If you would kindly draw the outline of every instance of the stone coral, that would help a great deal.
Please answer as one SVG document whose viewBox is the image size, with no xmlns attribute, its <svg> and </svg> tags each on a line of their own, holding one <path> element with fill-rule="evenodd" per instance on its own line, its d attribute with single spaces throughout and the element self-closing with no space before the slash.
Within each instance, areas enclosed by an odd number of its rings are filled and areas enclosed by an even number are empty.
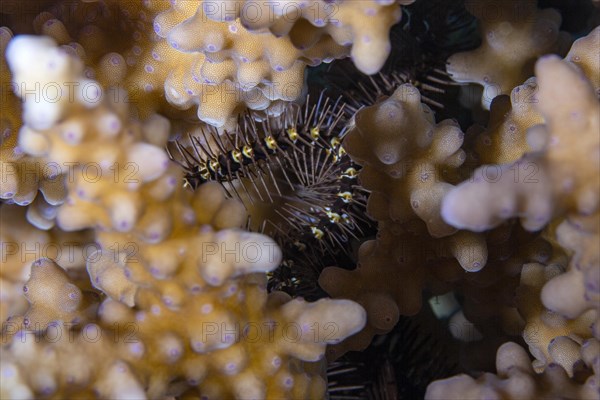
<svg viewBox="0 0 600 400">
<path fill-rule="evenodd" d="M 597 112 L 598 100 L 593 86 L 579 68 L 554 56 L 547 56 L 535 64 L 538 90 L 536 108 L 541 113 L 545 123 L 531 128 L 528 132 L 528 141 L 536 152 L 529 152 L 514 163 L 490 167 L 485 166 L 477 169 L 471 181 L 463 183 L 447 195 L 442 206 L 442 215 L 451 225 L 478 231 L 488 229 L 512 217 L 519 217 L 526 228 L 530 230 L 540 229 L 552 219 L 568 212 L 590 215 L 597 211 L 600 188 L 597 177 L 600 164 L 598 131 L 600 127 L 600 118 Z M 477 207 L 483 203 L 490 203 L 490 207 Z M 597 35 L 598 28 L 590 35 Z M 573 140 L 573 135 L 577 135 L 577 140 Z"/>
<path fill-rule="evenodd" d="M 55 227 L 49 230 L 41 230 L 27 221 L 26 215 L 30 210 L 20 206 L 4 204 L 0 209 L 0 239 L 2 254 L 1 260 L 2 266 L 0 273 L 0 317 L 4 322 L 9 316 L 21 315 L 26 309 L 26 301 L 22 294 L 22 288 L 29 276 L 31 262 L 41 258 L 51 258 L 61 263 L 68 272 L 74 279 L 81 280 L 81 273 L 85 268 L 85 262 L 87 254 L 95 250 L 94 244 L 90 232 L 65 232 Z"/>
<path fill-rule="evenodd" d="M 40 258 L 31 264 L 31 271 L 29 279 L 25 284 L 22 289 L 26 299 L 31 305 L 22 318 L 24 328 L 36 331 L 45 331 L 51 323 L 68 326 L 83 324 L 94 318 L 98 304 L 98 295 L 94 292 L 81 290 L 69 276 L 65 270 L 50 259 Z M 17 322 L 13 318 L 12 323 Z"/>
<path fill-rule="evenodd" d="M 530 78 L 521 85 L 516 87 L 511 91 L 510 96 L 502 95 L 495 97 L 490 106 L 490 113 L 488 125 L 484 130 L 476 135 L 475 153 L 477 157 L 477 162 L 484 165 L 489 164 L 501 164 L 514 162 L 530 151 L 526 136 L 526 131 L 529 127 L 544 122 L 543 116 L 533 107 L 537 101 L 537 83 L 534 78 Z M 474 125 L 471 130 L 477 129 Z"/>
<path fill-rule="evenodd" d="M 425 398 L 431 400 L 453 399 L 464 398 L 472 399 L 487 398 L 510 399 L 541 398 L 563 398 L 596 399 L 598 394 L 597 390 L 598 370 L 597 360 L 598 344 L 596 340 L 592 339 L 586 342 L 586 346 L 581 353 L 574 354 L 573 361 L 578 361 L 583 368 L 583 372 L 577 381 L 570 380 L 564 368 L 558 364 L 553 364 L 542 373 L 537 375 L 533 370 L 526 351 L 516 343 L 510 342 L 501 346 L 498 351 L 496 361 L 497 375 L 486 373 L 477 379 L 462 375 L 435 382 L 429 386 Z"/>
<path fill-rule="evenodd" d="M 364 348 L 370 341 L 373 335 L 387 332 L 394 326 L 400 315 L 412 315 L 419 311 L 421 304 L 421 289 L 424 285 L 426 265 L 434 265 L 434 261 L 454 259 L 467 271 L 480 271 L 487 262 L 487 246 L 483 235 L 465 231 L 458 231 L 443 221 L 440 212 L 442 199 L 453 187 L 451 182 L 459 180 L 462 173 L 460 168 L 465 160 L 465 153 L 461 148 L 464 135 L 455 122 L 448 120 L 435 124 L 431 110 L 422 103 L 418 92 L 410 83 L 399 87 L 392 96 L 358 112 L 343 144 L 353 160 L 362 166 L 359 176 L 360 183 L 371 192 L 367 204 L 367 213 L 379 222 L 379 240 L 363 243 L 359 251 L 357 268 L 353 271 L 332 267 L 324 270 L 319 280 L 322 287 L 333 297 L 352 297 L 367 308 L 370 328 L 344 344 L 352 349 Z M 401 283 L 404 279 L 411 284 Z"/>
<path fill-rule="evenodd" d="M 144 130 L 152 128 L 128 117 L 126 106 L 105 97 L 92 102 L 78 91 L 70 101 L 39 105 L 23 96 L 28 112 L 24 113 L 23 148 L 45 162 L 76 162 L 76 177 L 67 184 L 67 201 L 59 209 L 57 223 L 61 229 L 95 228 L 98 250 L 89 256 L 86 265 L 94 286 L 105 298 L 100 305 L 98 295 L 72 281 L 58 265 L 46 259 L 33 263 L 31 276 L 24 288 L 30 307 L 25 316 L 13 318 L 4 325 L 4 333 L 12 339 L 3 347 L 2 368 L 11 378 L 1 386 L 3 397 L 44 395 L 58 397 L 82 396 L 159 398 L 169 394 L 195 393 L 214 398 L 260 398 L 269 397 L 312 398 L 324 396 L 325 384 L 316 365 L 322 357 L 327 343 L 337 343 L 363 327 L 366 313 L 359 305 L 347 300 L 322 300 L 313 304 L 276 294 L 268 301 L 264 274 L 278 266 L 282 255 L 272 238 L 231 229 L 242 224 L 246 216 L 241 204 L 226 199 L 217 183 L 192 194 L 178 184 L 180 173 L 169 161 L 164 150 L 145 141 Z M 83 78 L 83 63 L 48 39 L 22 36 L 11 42 L 7 55 L 15 83 L 47 78 L 57 83 L 80 82 L 101 90 L 99 83 Z M 34 49 L 47 71 L 43 76 L 26 60 Z M 82 174 L 90 164 L 100 171 L 94 176 Z M 40 294 L 47 290 L 52 296 L 40 303 Z M 43 336 L 43 341 L 32 341 L 31 331 Z M 84 365 L 90 358 L 102 360 L 98 365 Z M 61 369 L 67 358 L 73 368 Z M 89 340 L 91 332 L 96 332 L 98 340 Z M 47 354 L 39 361 L 34 357 L 37 353 Z M 159 118 L 154 123 L 169 129 Z"/>
<path fill-rule="evenodd" d="M 238 18 L 243 26 L 252 31 L 259 31 L 267 28 L 277 36 L 289 36 L 295 47 L 303 50 L 318 48 L 331 37 L 337 44 L 351 48 L 350 54 L 358 69 L 367 74 L 377 73 L 382 67 L 390 52 L 391 46 L 388 38 L 389 28 L 401 19 L 400 5 L 412 4 L 414 0 L 397 1 L 393 0 L 370 0 L 329 2 L 325 0 L 317 0 L 270 2 L 260 3 L 248 0 L 228 0 L 220 1 L 206 0 L 204 4 L 204 11 L 209 18 L 219 21 L 226 21 Z"/>
<path fill-rule="evenodd" d="M 163 94 L 169 103 L 181 109 L 188 109 L 193 106 L 197 107 L 199 118 L 216 126 L 224 126 L 227 122 L 230 129 L 235 121 L 235 116 L 245 107 L 261 110 L 266 109 L 272 101 L 297 99 L 302 93 L 305 63 L 301 59 L 301 54 L 292 47 L 287 38 L 275 38 L 271 33 L 251 34 L 238 22 L 215 22 L 203 15 L 202 4 L 180 1 L 165 8 L 165 2 L 155 2 L 149 5 L 149 11 L 155 16 L 153 24 L 156 36 L 140 46 L 143 50 L 137 63 L 141 67 L 133 73 L 131 83 L 137 88 L 135 98 L 142 100 L 145 92 Z M 197 38 L 192 41 L 185 39 L 191 37 Z M 274 55 L 270 59 L 267 54 Z"/>
<path fill-rule="evenodd" d="M 153 1 L 149 2 L 106 0 L 82 3 L 60 2 L 49 12 L 41 13 L 34 22 L 37 33 L 50 36 L 82 57 L 90 74 L 105 86 L 118 85 L 127 88 L 126 98 L 143 119 L 158 111 L 176 115 L 169 105 L 185 111 L 195 108 L 199 119 L 221 128 L 233 129 L 237 116 L 246 109 L 276 111 L 282 101 L 298 100 L 303 93 L 305 68 L 348 56 L 350 43 L 356 42 L 351 51 L 359 65 L 373 73 L 380 69 L 389 52 L 388 29 L 400 19 L 400 8 L 396 2 L 343 2 L 334 19 L 330 18 L 323 28 L 307 23 L 307 13 L 297 16 L 298 24 L 286 32 L 267 26 L 258 27 L 248 23 L 246 12 L 226 18 L 219 17 L 232 6 L 240 11 L 241 3 L 176 1 L 172 2 Z M 303 10 L 314 8 L 321 14 L 338 4 L 325 4 L 321 0 Z M 289 7 L 284 7 L 284 14 L 272 17 L 277 21 L 290 21 Z M 371 51 L 378 48 L 378 56 L 374 58 Z M 258 10 L 263 16 L 271 8 Z M 128 42 L 114 39 L 128 36 Z M 365 25 L 364 19 L 373 21 Z"/>
<path fill-rule="evenodd" d="M 557 226 L 555 234 L 558 242 L 570 256 L 569 265 L 566 273 L 560 275 L 549 281 L 544 287 L 541 294 L 542 301 L 548 308 L 569 318 L 575 318 L 590 309 L 595 309 L 600 313 L 598 288 L 600 281 L 598 267 L 600 263 L 600 250 L 597 245 L 600 234 L 600 215 L 598 213 L 585 217 L 568 217 Z M 595 336 L 600 337 L 600 324 L 597 320 L 592 327 Z"/>
<path fill-rule="evenodd" d="M 0 178 L 3 186 L 0 192 L 0 198 L 21 205 L 29 205 L 26 218 L 40 229 L 48 229 L 53 226 L 56 207 L 64 201 L 65 194 L 63 169 L 56 165 L 42 165 L 23 152 L 18 142 L 18 132 L 21 127 L 20 105 L 17 98 L 11 91 L 11 76 L 4 56 L 7 44 L 13 35 L 9 29 L 2 27 L 0 31 L 0 52 L 2 56 L 0 63 L 0 94 L 2 101 L 0 116 L 1 131 L 0 158 Z"/>
<path fill-rule="evenodd" d="M 297 3 L 285 3 L 281 11 L 266 4 L 258 5 L 260 23 L 249 21 L 248 8 L 258 3 L 201 1 L 197 4 L 184 1 L 176 1 L 166 8 L 164 2 L 146 2 L 146 8 L 154 18 L 153 26 L 156 33 L 162 40 L 140 45 L 142 52 L 137 62 L 138 68 L 131 81 L 141 93 L 161 89 L 164 81 L 164 94 L 169 103 L 185 110 L 196 105 L 199 119 L 219 127 L 232 128 L 233 118 L 245 107 L 255 110 L 263 110 L 272 107 L 276 109 L 279 102 L 299 99 L 303 92 L 305 66 L 313 66 L 348 56 L 348 44 L 354 43 L 351 52 L 359 68 L 369 73 L 375 73 L 381 68 L 390 50 L 388 35 L 390 27 L 400 19 L 400 10 L 397 2 L 349 1 L 338 4 L 326 4 L 320 0 L 303 6 L 297 15 L 288 15 Z M 336 21 L 323 17 L 323 22 L 315 22 L 317 26 L 308 23 L 307 12 L 312 7 L 319 13 L 327 13 L 332 7 L 336 9 Z M 294 19 L 293 27 L 282 28 Z M 379 53 L 374 58 L 373 49 Z M 141 102 L 142 95 L 135 97 Z M 272 18 L 266 17 L 274 12 Z"/>
<path fill-rule="evenodd" d="M 598 311 L 591 308 L 582 312 L 575 316 L 562 314 L 556 311 L 546 309 L 542 301 L 541 294 L 542 289 L 546 283 L 556 276 L 560 276 L 564 268 L 558 261 L 545 266 L 533 263 L 524 265 L 521 276 L 521 283 L 518 289 L 518 301 L 519 310 L 526 322 L 523 332 L 523 337 L 529 346 L 530 352 L 536 359 L 532 365 L 537 372 L 543 371 L 549 364 L 558 363 L 562 365 L 560 358 L 569 351 L 562 352 L 558 343 L 553 343 L 560 337 L 568 337 L 570 341 L 564 346 L 577 348 L 577 353 L 584 340 L 592 338 L 591 325 L 598 320 Z M 569 376 L 573 375 L 572 365 L 563 365 Z M 578 279 L 573 284 L 579 284 L 583 279 Z"/>
<path fill-rule="evenodd" d="M 133 106 L 131 111 L 144 118 L 158 111 L 171 115 L 192 115 L 186 111 L 196 107 L 197 117 L 216 126 L 233 128 L 238 114 L 246 109 L 264 110 L 271 106 L 276 108 L 282 100 L 296 100 L 303 93 L 304 71 L 307 64 L 313 65 L 346 56 L 345 48 L 336 44 L 331 38 L 311 50 L 301 51 L 293 47 L 287 37 L 276 37 L 268 31 L 250 33 L 238 21 L 218 22 L 208 19 L 202 10 L 202 4 L 184 1 L 170 3 L 161 1 L 141 2 L 107 0 L 81 3 L 59 2 L 48 12 L 41 13 L 35 21 L 36 32 L 51 37 L 84 60 L 87 76 L 97 79 L 106 87 L 116 86 L 126 88 L 126 92 L 119 94 Z M 124 36 L 129 40 L 116 40 Z M 177 113 L 172 106 L 183 111 Z"/>
<path fill-rule="evenodd" d="M 457 377 L 430 385 L 430 398 L 439 398 L 443 390 L 462 392 L 474 396 L 503 393 L 504 398 L 517 398 L 531 396 L 563 396 L 581 398 L 598 398 L 598 378 L 589 375 L 597 374 L 599 293 L 598 236 L 600 217 L 598 206 L 600 155 L 598 101 L 595 84 L 595 74 L 587 76 L 594 68 L 597 57 L 590 57 L 590 44 L 597 40 L 600 28 L 596 28 L 590 35 L 575 42 L 567 58 L 562 60 L 555 56 L 546 56 L 536 63 L 536 77 L 527 81 L 537 85 L 536 101 L 530 113 L 534 120 L 523 125 L 521 132 L 525 132 L 530 149 L 512 163 L 487 165 L 476 170 L 473 178 L 457 186 L 442 200 L 443 219 L 454 226 L 479 231 L 499 225 L 510 218 L 519 217 L 524 228 L 531 231 L 544 229 L 543 234 L 554 246 L 553 257 L 545 261 L 522 265 L 516 300 L 519 312 L 525 323 L 522 334 L 535 360 L 531 363 L 524 356 L 520 367 L 513 366 L 514 374 L 498 365 L 500 379 L 488 374 L 476 381 L 471 378 Z M 521 392 L 523 373 L 534 377 L 527 392 Z M 504 347 L 498 352 L 498 360 L 511 353 Z M 523 175 L 531 167 L 534 175 Z M 487 175 L 494 168 L 496 175 Z"/>
<path fill-rule="evenodd" d="M 552 9 L 538 9 L 535 0 L 510 0 L 506 1 L 487 0 L 483 1 L 466 1 L 467 9 L 481 21 L 482 45 L 477 49 L 452 55 L 448 60 L 447 70 L 456 82 L 472 82 L 483 86 L 482 105 L 488 110 L 492 100 L 498 95 L 507 94 L 516 86 L 531 76 L 536 58 L 549 53 L 566 54 L 571 41 L 568 34 L 559 30 L 561 22 L 560 13 Z"/>
<path fill-rule="evenodd" d="M 461 35 L 476 40 L 475 25 L 460 1 L 430 16 L 444 0 L 423 2 L 402 9 L 406 22 L 386 36 L 400 17 L 400 7 L 412 0 L 248 1 L 56 0 L 39 2 L 2 1 L 1 18 L 16 34 L 33 33 L 53 40 L 14 35 L 0 27 L 0 317 L 3 323 L 0 349 L 0 398 L 360 398 L 365 376 L 353 378 L 353 359 L 367 360 L 368 375 L 377 378 L 366 384 L 381 397 L 422 397 L 430 380 L 466 371 L 474 373 L 431 383 L 427 398 L 538 398 L 538 397 L 599 398 L 600 211 L 598 116 L 600 27 L 566 49 L 568 29 L 576 38 L 588 32 L 579 22 L 593 7 L 590 0 L 550 0 L 538 4 L 560 10 L 538 10 L 533 0 L 467 2 L 467 7 L 479 20 L 484 42 L 478 50 L 452 55 L 448 69 L 461 82 L 477 82 L 485 86 L 484 104 L 491 112 L 467 109 L 451 102 L 459 96 L 449 83 L 428 75 L 443 73 L 431 65 L 457 49 L 466 50 Z M 183 185 L 183 169 L 169 160 L 175 146 L 188 146 L 198 159 L 223 152 L 217 163 L 235 162 L 235 158 L 260 170 L 269 131 L 276 143 L 299 131 L 283 129 L 276 121 L 319 121 L 329 113 L 327 101 L 311 106 L 307 92 L 323 84 L 341 84 L 342 100 L 361 92 L 347 87 L 377 88 L 363 100 L 354 99 L 338 121 L 341 134 L 322 147 L 311 124 L 298 139 L 304 143 L 281 157 L 292 156 L 306 177 L 318 174 L 305 166 L 328 165 L 311 160 L 315 153 L 348 160 L 347 151 L 360 165 L 353 164 L 346 183 L 361 196 L 350 196 L 378 223 L 377 237 L 372 226 L 342 243 L 344 256 L 316 260 L 295 243 L 281 243 L 296 253 L 283 262 L 275 239 L 243 230 L 264 227 L 264 217 L 248 219 L 252 208 L 233 199 L 226 182 Z M 410 351 L 442 323 L 451 351 Z M 367 356 L 347 354 L 332 382 L 325 382 L 324 353 L 331 359 L 371 344 Z M 420 89 L 435 81 L 440 96 L 428 101 L 410 85 L 393 88 L 410 75 Z M 338 265 L 325 269 L 319 282 L 333 298 L 308 303 L 275 288 L 309 298 L 323 298 L 315 276 L 329 259 Z M 317 221 L 309 203 L 294 219 L 304 229 Z M 440 320 L 414 331 L 410 325 L 433 310 Z M 380 70 L 394 42 L 390 75 L 360 78 Z M 324 189 L 311 184 L 302 194 L 324 202 Z M 332 60 L 352 56 L 341 68 L 312 68 Z M 244 121 L 269 127 L 239 134 Z M 385 363 L 374 365 L 381 358 L 369 356 L 386 348 Z M 437 296 L 455 300 L 445 307 L 436 305 Z M 287 276 L 291 269 L 306 268 L 310 273 Z M 327 168 L 332 183 L 345 177 Z M 306 109 L 298 120 L 287 109 Z M 260 146 L 243 147 L 240 143 L 256 139 Z M 385 98 L 377 86 L 381 79 L 388 91 Z M 552 52 L 566 59 L 539 57 Z M 337 198 L 336 183 L 326 189 Z M 405 395 L 419 385 L 419 395 Z M 268 173 L 276 182 L 285 176 Z"/>
<path fill-rule="evenodd" d="M 600 29 L 596 28 L 586 36 L 579 39 L 574 42 L 565 58 L 568 61 L 578 66 L 589 80 L 599 97 L 600 95 L 600 78 L 597 73 L 600 68 L 600 62 L 596 56 L 598 47 L 600 44 Z"/>
<path fill-rule="evenodd" d="M 421 98 L 416 88 L 408 83 L 399 87 L 394 94 L 387 99 L 371 107 L 361 110 L 355 117 L 354 127 L 349 131 L 344 142 L 344 147 L 357 163 L 363 166 L 359 176 L 362 184 L 372 192 L 368 200 L 367 209 L 371 216 L 380 221 L 392 221 L 399 224 L 407 224 L 414 221 L 422 221 L 427 226 L 427 230 L 432 237 L 439 238 L 450 236 L 455 233 L 456 229 L 446 224 L 441 218 L 439 211 L 442 198 L 453 186 L 450 182 L 460 176 L 459 168 L 465 160 L 465 154 L 461 147 L 463 140 L 463 134 L 457 124 L 450 120 L 434 124 L 431 110 L 421 102 Z M 464 264 L 465 269 L 479 269 L 485 264 L 485 260 L 481 260 L 479 266 Z"/>
<path fill-rule="evenodd" d="M 486 234 L 486 241 L 489 251 L 487 264 L 482 270 L 474 273 L 458 274 L 455 270 L 448 268 L 431 268 L 431 274 L 439 279 L 430 283 L 436 293 L 452 290 L 454 294 L 461 299 L 461 310 L 450 318 L 449 327 L 453 336 L 462 342 L 460 358 L 461 366 L 470 371 L 481 371 L 493 369 L 494 363 L 493 355 L 499 346 L 508 340 L 514 340 L 523 334 L 527 322 L 517 308 L 521 286 L 520 280 L 526 263 L 547 263 L 553 255 L 552 245 L 537 234 L 526 232 L 516 224 L 506 224 Z M 439 288 L 440 282 L 446 285 Z"/>
</svg>

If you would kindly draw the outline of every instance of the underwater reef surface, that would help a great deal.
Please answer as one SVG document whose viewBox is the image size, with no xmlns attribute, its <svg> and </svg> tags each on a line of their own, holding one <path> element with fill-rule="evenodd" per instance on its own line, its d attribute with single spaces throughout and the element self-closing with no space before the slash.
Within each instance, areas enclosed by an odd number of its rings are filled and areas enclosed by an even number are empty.
<svg viewBox="0 0 600 400">
<path fill-rule="evenodd" d="M 600 3 L 595 0 L 264 0 L 3 0 L 0 6 L 0 259 L 0 399 L 328 399 L 335 400 L 600 398 Z"/>
</svg>

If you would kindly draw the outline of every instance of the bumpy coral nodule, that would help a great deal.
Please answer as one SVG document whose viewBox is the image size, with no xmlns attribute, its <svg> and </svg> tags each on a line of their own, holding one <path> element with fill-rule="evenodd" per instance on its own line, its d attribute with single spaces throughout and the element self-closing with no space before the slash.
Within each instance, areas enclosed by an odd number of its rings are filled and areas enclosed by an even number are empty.
<svg viewBox="0 0 600 400">
<path fill-rule="evenodd" d="M 476 379 L 463 375 L 435 382 L 429 386 L 425 397 L 432 400 L 454 398 L 467 398 L 472 399 L 489 398 L 512 399 L 539 398 L 552 398 L 556 396 L 581 399 L 596 399 L 598 394 L 597 388 L 598 370 L 595 355 L 598 351 L 598 342 L 593 339 L 586 343 L 586 349 L 580 354 L 574 355 L 574 359 L 580 361 L 582 366 L 586 371 L 583 375 L 588 378 L 581 379 L 578 383 L 570 380 L 564 368 L 558 364 L 552 364 L 541 374 L 537 374 L 533 371 L 526 351 L 516 343 L 509 342 L 501 346 L 498 351 L 496 361 L 497 375 L 487 373 Z"/>
<path fill-rule="evenodd" d="M 565 54 L 570 43 L 569 34 L 559 31 L 561 20 L 560 13 L 553 9 L 538 9 L 535 0 L 511 0 L 501 1 L 491 0 L 479 1 L 474 0 L 466 2 L 470 12 L 481 20 L 482 45 L 477 49 L 452 55 L 448 60 L 448 71 L 457 82 L 472 82 L 483 86 L 482 106 L 489 109 L 490 103 L 496 96 L 509 93 L 516 86 L 531 76 L 536 58 L 549 53 Z"/>
</svg>

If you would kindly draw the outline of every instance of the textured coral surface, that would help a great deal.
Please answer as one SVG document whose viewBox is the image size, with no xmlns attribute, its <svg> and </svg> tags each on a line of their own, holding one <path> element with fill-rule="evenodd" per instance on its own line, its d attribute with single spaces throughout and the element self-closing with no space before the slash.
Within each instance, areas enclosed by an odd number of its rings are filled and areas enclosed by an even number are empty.
<svg viewBox="0 0 600 400">
<path fill-rule="evenodd" d="M 476 380 L 466 375 L 462 375 L 436 382 L 429 387 L 425 398 L 432 399 L 465 398 L 472 399 L 490 398 L 511 399 L 540 398 L 554 398 L 559 392 L 561 397 L 583 399 L 594 399 L 598 397 L 597 384 L 598 374 L 597 364 L 598 340 L 592 339 L 585 343 L 586 349 L 581 353 L 575 353 L 572 357 L 573 362 L 580 361 L 592 374 L 587 379 L 576 383 L 570 380 L 564 367 L 559 364 L 552 364 L 541 374 L 537 374 L 533 371 L 527 354 L 524 349 L 515 343 L 510 342 L 502 345 L 498 351 L 496 362 L 496 368 L 499 375 L 485 374 Z"/>
<path fill-rule="evenodd" d="M 543 236 L 550 240 L 555 250 L 553 256 L 542 263 L 522 264 L 519 283 L 515 298 L 519 312 L 525 323 L 522 334 L 535 361 L 530 364 L 524 350 L 513 345 L 499 348 L 497 362 L 497 375 L 485 375 L 478 379 L 458 377 L 432 384 L 428 392 L 429 398 L 443 398 L 446 392 L 466 393 L 475 398 L 490 395 L 508 398 L 564 396 L 578 398 L 597 398 L 600 394 L 597 374 L 598 348 L 597 350 L 600 275 L 598 236 L 600 221 L 598 194 L 600 190 L 600 116 L 596 85 L 598 47 L 592 52 L 590 46 L 600 37 L 600 28 L 596 28 L 587 37 L 577 40 L 564 60 L 552 55 L 539 59 L 535 66 L 535 77 L 527 81 L 537 87 L 533 104 L 528 106 L 530 123 L 523 119 L 529 151 L 523 148 L 522 155 L 512 162 L 514 147 L 507 148 L 505 154 L 487 162 L 506 162 L 479 167 L 473 177 L 454 188 L 442 201 L 442 217 L 449 225 L 481 232 L 517 216 L 525 230 L 536 231 L 544 229 Z M 504 365 L 504 359 L 515 359 L 517 352 L 520 362 Z M 526 378 L 522 374 L 529 375 L 527 385 L 515 383 Z M 511 111 L 504 116 L 513 119 Z M 496 175 L 487 175 L 492 168 Z M 487 207 L 476 206 L 484 202 Z"/>
<path fill-rule="evenodd" d="M 485 0 L 481 1 L 409 0 L 5 0 L 0 5 L 0 399 L 418 399 L 600 399 L 600 33 L 597 0 Z"/>
<path fill-rule="evenodd" d="M 570 39 L 568 34 L 560 31 L 561 16 L 555 9 L 538 9 L 534 0 L 511 0 L 501 1 L 493 0 L 475 1 L 466 1 L 470 12 L 479 18 L 481 26 L 482 45 L 474 51 L 457 53 L 448 59 L 448 71 L 456 81 L 477 83 L 483 86 L 482 103 L 487 109 L 495 96 L 510 93 L 511 89 L 531 76 L 536 58 L 543 54 L 554 53 L 564 55 L 569 47 Z"/>
<path fill-rule="evenodd" d="M 231 229 L 242 224 L 246 214 L 241 206 L 225 199 L 220 186 L 208 186 L 192 195 L 178 183 L 180 172 L 161 148 L 144 140 L 158 126 L 168 130 L 169 123 L 160 119 L 147 126 L 129 118 L 123 105 L 104 98 L 92 102 L 81 92 L 76 92 L 74 102 L 36 103 L 20 92 L 25 101 L 24 123 L 27 129 L 20 132 L 24 150 L 47 162 L 75 164 L 75 178 L 67 184 L 68 197 L 58 213 L 57 224 L 63 230 L 96 229 L 96 251 L 88 256 L 87 268 L 92 284 L 101 294 L 80 289 L 61 266 L 46 258 L 35 260 L 23 291 L 30 306 L 24 315 L 11 318 L 4 327 L 5 334 L 14 339 L 3 349 L 2 370 L 12 371 L 2 385 L 2 397 L 50 395 L 59 398 L 96 394 L 104 398 L 143 397 L 159 398 L 173 392 L 180 394 L 189 391 L 215 398 L 261 398 L 268 397 L 312 398 L 324 396 L 325 384 L 316 369 L 302 364 L 320 362 L 327 343 L 336 343 L 364 326 L 364 309 L 349 300 L 322 300 L 313 304 L 278 296 L 268 302 L 263 273 L 276 268 L 282 255 L 272 238 Z M 37 72 L 28 61 L 28 55 L 37 54 L 46 70 L 42 78 L 62 84 L 81 81 L 102 90 L 96 81 L 85 81 L 82 61 L 59 48 L 51 39 L 21 36 L 11 43 L 7 57 L 16 82 L 35 81 Z M 49 354 L 33 371 L 28 364 L 34 360 L 21 355 Z M 90 329 L 102 336 L 113 335 L 113 339 L 89 340 Z M 98 167 L 100 172 L 92 177 L 86 174 L 89 164 Z M 102 353 L 102 363 L 86 365 L 86 359 L 97 358 Z M 60 368 L 63 361 L 74 357 L 69 370 Z M 35 340 L 27 331 L 41 333 L 43 341 Z M 167 136 L 158 132 L 153 141 L 165 140 Z M 131 335 L 120 332 L 131 328 Z M 58 341 L 51 334 L 60 333 Z"/>
</svg>

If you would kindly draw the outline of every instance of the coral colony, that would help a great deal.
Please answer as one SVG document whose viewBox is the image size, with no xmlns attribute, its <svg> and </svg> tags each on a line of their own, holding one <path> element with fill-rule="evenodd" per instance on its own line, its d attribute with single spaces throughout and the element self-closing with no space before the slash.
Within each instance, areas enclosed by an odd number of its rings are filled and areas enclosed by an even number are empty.
<svg viewBox="0 0 600 400">
<path fill-rule="evenodd" d="M 600 1 L 591 0 L 2 0 L 0 10 L 1 149 L 0 398 L 5 399 L 394 399 L 600 399 Z"/>
</svg>

